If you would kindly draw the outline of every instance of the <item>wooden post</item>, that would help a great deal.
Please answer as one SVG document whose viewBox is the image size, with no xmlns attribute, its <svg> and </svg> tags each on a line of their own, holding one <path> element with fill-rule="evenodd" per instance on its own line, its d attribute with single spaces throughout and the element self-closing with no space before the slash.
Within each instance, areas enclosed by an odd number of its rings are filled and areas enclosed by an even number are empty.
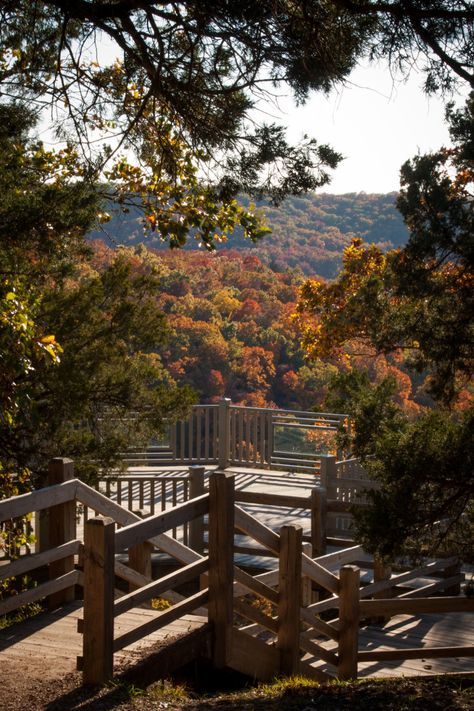
<svg viewBox="0 0 474 711">
<path fill-rule="evenodd" d="M 147 540 L 141 543 L 130 547 L 128 551 L 128 559 L 129 567 L 150 579 L 152 578 L 152 552 L 154 548 L 153 544 L 149 543 Z M 148 513 L 144 508 L 132 511 L 141 518 L 146 518 Z M 132 583 L 129 583 L 129 591 L 131 592 L 141 587 Z M 150 604 L 144 604 L 144 607 L 149 608 Z"/>
<path fill-rule="evenodd" d="M 390 580 L 392 572 L 391 566 L 387 565 L 380 556 L 374 554 L 374 582 L 386 581 Z M 392 591 L 389 587 L 388 589 L 375 594 L 374 595 L 374 599 L 388 599 L 392 597 Z M 370 624 L 382 624 L 386 622 L 390 619 L 390 616 L 380 616 L 376 617 L 373 617 L 369 619 Z"/>
<path fill-rule="evenodd" d="M 320 485 L 327 490 L 328 499 L 335 498 L 335 484 L 337 477 L 336 456 L 332 455 L 322 455 L 320 462 Z"/>
<path fill-rule="evenodd" d="M 228 398 L 222 398 L 219 402 L 218 435 L 218 465 L 220 469 L 228 468 L 230 455 L 230 408 L 231 400 Z"/>
<path fill-rule="evenodd" d="M 446 567 L 442 573 L 442 577 L 447 579 L 453 576 L 459 575 L 461 572 L 461 564 L 458 560 L 454 565 Z M 446 596 L 456 596 L 460 595 L 461 591 L 461 582 L 459 582 L 454 585 L 450 587 L 445 588 L 442 594 Z"/>
<path fill-rule="evenodd" d="M 320 487 L 318 488 L 313 488 L 311 492 L 311 532 L 312 554 L 313 558 L 322 555 L 326 555 L 327 523 L 327 494 L 325 488 Z"/>
<path fill-rule="evenodd" d="M 214 631 L 213 660 L 215 668 L 222 668 L 226 666 L 231 652 L 231 640 L 233 620 L 233 563 L 235 480 L 234 475 L 215 471 L 210 477 L 209 522 L 209 590 L 208 617 Z"/>
<path fill-rule="evenodd" d="M 359 620 L 359 595 L 360 571 L 357 566 L 347 565 L 340 568 L 340 588 L 339 595 L 340 599 L 339 612 L 339 655 L 338 678 L 342 680 L 357 679 L 357 671 L 358 640 Z"/>
<path fill-rule="evenodd" d="M 300 611 L 302 591 L 301 580 L 302 534 L 302 528 L 298 526 L 285 525 L 280 530 L 279 582 L 278 633 L 277 646 L 280 652 L 280 672 L 286 675 L 295 675 L 299 673 L 300 661 L 299 645 L 300 637 Z"/>
<path fill-rule="evenodd" d="M 76 502 L 73 500 L 50 508 L 44 523 L 47 527 L 47 548 L 55 548 L 67 542 L 76 538 Z M 49 485 L 59 484 L 74 478 L 74 464 L 72 460 L 64 458 L 54 458 L 49 463 L 49 472 L 48 481 Z M 51 581 L 73 570 L 74 570 L 74 555 L 49 564 L 49 577 Z M 49 609 L 54 609 L 75 599 L 75 588 L 72 586 L 49 596 L 48 601 Z"/>
<path fill-rule="evenodd" d="M 84 614 L 83 637 L 83 684 L 102 684 L 111 679 L 113 675 L 113 630 L 114 578 L 114 544 L 115 522 L 110 518 L 96 517 L 87 521 L 85 525 L 84 566 Z"/>
<path fill-rule="evenodd" d="M 189 534 L 188 539 L 190 548 L 199 553 L 203 553 L 204 549 L 204 516 L 199 516 L 189 523 Z M 189 498 L 191 499 L 203 495 L 205 492 L 204 482 L 205 470 L 205 466 L 199 465 L 193 465 L 189 467 Z"/>
</svg>

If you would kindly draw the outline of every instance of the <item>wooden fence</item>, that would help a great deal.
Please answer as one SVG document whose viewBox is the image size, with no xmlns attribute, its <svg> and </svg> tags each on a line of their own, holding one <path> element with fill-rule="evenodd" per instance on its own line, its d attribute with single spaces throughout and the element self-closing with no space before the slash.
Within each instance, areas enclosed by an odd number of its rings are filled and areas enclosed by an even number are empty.
<svg viewBox="0 0 474 711">
<path fill-rule="evenodd" d="M 144 519 L 73 477 L 73 464 L 67 460 L 53 460 L 50 471 L 60 482 L 41 490 L 0 502 L 0 522 L 48 509 L 49 549 L 1 564 L 0 579 L 26 574 L 48 564 L 50 579 L 21 594 L 0 602 L 1 615 L 29 602 L 47 597 L 52 607 L 73 599 L 76 585 L 84 589 L 84 618 L 79 627 L 83 635 L 83 653 L 80 663 L 86 682 L 103 682 L 113 676 L 113 653 L 194 610 L 207 615 L 206 635 L 215 668 L 228 666 L 262 680 L 280 674 L 303 674 L 318 680 L 356 678 L 358 661 L 461 656 L 474 656 L 474 646 L 358 651 L 359 627 L 366 619 L 393 615 L 474 611 L 474 600 L 451 595 L 462 581 L 456 559 L 433 562 L 419 569 L 394 574 L 375 560 L 373 582 L 361 587 L 358 562 L 365 554 L 359 546 L 314 558 L 310 546 L 304 543 L 300 526 L 284 526 L 276 533 L 239 506 L 234 474 L 219 472 L 211 473 L 208 491 Z M 235 532 L 246 535 L 278 558 L 278 569 L 253 575 L 235 564 Z M 166 597 L 173 606 L 118 638 L 114 634 L 114 619 L 131 608 L 157 597 Z M 170 532 L 184 524 L 201 528 L 204 515 L 209 521 L 207 550 L 197 550 L 173 538 Z M 174 557 L 179 568 L 153 581 L 150 560 L 154 547 Z M 77 503 L 101 515 L 86 520 L 84 542 L 76 537 L 75 516 Z M 401 587 L 420 575 L 440 576 L 421 589 L 403 592 Z M 183 593 L 178 588 L 195 581 L 195 591 Z M 118 578 L 128 583 L 128 591 L 117 591 Z M 127 564 L 117 558 L 118 553 L 127 555 Z M 443 597 L 427 597 L 438 592 L 449 593 Z"/>
<path fill-rule="evenodd" d="M 256 408 L 232 405 L 229 399 L 224 398 L 217 404 L 194 406 L 188 419 L 171 426 L 167 443 L 152 445 L 142 451 L 130 451 L 123 453 L 123 457 L 130 465 L 217 464 L 221 470 L 231 465 L 236 466 L 316 473 L 319 469 L 320 455 L 328 449 L 336 447 L 334 437 L 339 428 L 344 425 L 350 430 L 351 425 L 350 418 L 343 414 L 306 412 L 264 408 Z M 342 452 L 338 451 L 338 458 L 342 459 Z"/>
</svg>

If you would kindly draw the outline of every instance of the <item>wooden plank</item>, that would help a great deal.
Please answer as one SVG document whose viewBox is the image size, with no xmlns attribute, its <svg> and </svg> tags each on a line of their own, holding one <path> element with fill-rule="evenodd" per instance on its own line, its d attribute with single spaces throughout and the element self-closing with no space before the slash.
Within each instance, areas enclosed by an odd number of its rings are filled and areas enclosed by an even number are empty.
<svg viewBox="0 0 474 711">
<path fill-rule="evenodd" d="M 333 593 L 339 593 L 339 578 L 330 572 L 325 568 L 305 554 L 302 554 L 302 574 L 310 578 L 315 582 Z"/>
<path fill-rule="evenodd" d="M 222 668 L 226 666 L 231 650 L 231 644 L 233 620 L 233 561 L 235 493 L 235 476 L 215 471 L 209 478 L 209 540 L 208 544 L 209 556 L 209 622 L 213 624 L 214 634 L 213 661 L 216 668 Z"/>
<path fill-rule="evenodd" d="M 338 641 L 339 639 L 339 629 L 334 626 L 334 621 L 330 624 L 316 617 L 311 611 L 311 607 L 303 607 L 300 611 L 300 615 L 301 619 L 319 633 L 324 635 L 333 640 Z"/>
<path fill-rule="evenodd" d="M 170 536 L 164 533 L 151 538 L 150 541 L 158 548 L 165 553 L 175 558 L 179 561 L 186 564 L 194 562 L 203 558 L 203 556 Z"/>
<path fill-rule="evenodd" d="M 300 663 L 300 675 L 307 678 L 311 679 L 317 682 L 325 683 L 334 681 L 334 677 L 325 672 L 310 665 L 306 661 L 302 660 Z"/>
<path fill-rule="evenodd" d="M 112 517 L 120 524 L 125 526 L 131 523 L 141 521 L 139 516 L 131 512 L 127 511 L 114 502 L 82 482 L 78 482 L 78 500 L 82 503 L 87 504 L 96 509 L 101 514 Z M 151 537 L 149 541 L 166 553 L 174 557 L 181 562 L 187 564 L 200 559 L 202 557 L 194 551 L 184 545 L 167 534 L 163 533 L 156 536 Z"/>
<path fill-rule="evenodd" d="M 435 647 L 408 648 L 388 650 L 382 650 L 358 651 L 358 657 L 359 661 L 363 662 L 374 661 L 379 662 L 397 660 L 420 659 L 450 658 L 459 657 L 474 657 L 474 645 L 469 646 Z"/>
<path fill-rule="evenodd" d="M 280 652 L 280 672 L 286 675 L 298 675 L 300 658 L 299 651 L 301 589 L 302 528 L 298 526 L 283 526 L 280 530 L 279 583 L 278 626 L 278 633 L 277 646 Z"/>
<path fill-rule="evenodd" d="M 73 570 L 64 575 L 30 589 L 17 595 L 8 598 L 0 602 L 0 615 L 6 614 L 24 605 L 34 602 L 47 596 L 61 591 L 78 583 L 79 581 L 79 571 Z"/>
<path fill-rule="evenodd" d="M 187 598 L 159 614 L 154 618 L 134 629 L 116 638 L 113 645 L 113 651 L 116 652 L 121 649 L 166 626 L 203 605 L 207 604 L 209 595 L 207 589 Z"/>
<path fill-rule="evenodd" d="M 426 597 L 437 591 L 452 587 L 457 587 L 465 578 L 464 574 L 460 574 L 448 578 L 444 578 L 434 583 L 429 584 L 417 589 L 409 591 L 398 596 L 398 599 L 405 599 L 417 597 Z"/>
<path fill-rule="evenodd" d="M 57 485 L 45 487 L 41 489 L 21 495 L 8 498 L 0 501 L 0 522 L 14 518 L 21 517 L 34 511 L 38 511 L 70 501 L 74 500 L 76 495 L 77 480 L 74 479 Z"/>
<path fill-rule="evenodd" d="M 274 633 L 277 634 L 278 630 L 278 620 L 265 614 L 255 607 L 241 599 L 234 599 L 234 612 L 245 618 Z"/>
<path fill-rule="evenodd" d="M 279 652 L 274 646 L 268 645 L 264 642 L 248 635 L 240 630 L 234 629 L 232 639 L 231 649 L 228 663 L 230 667 L 248 676 L 253 679 L 257 679 L 261 681 L 268 681 L 274 679 L 279 670 Z"/>
<path fill-rule="evenodd" d="M 279 597 L 278 592 L 259 580 L 255 577 L 250 575 L 237 566 L 234 566 L 234 578 L 236 582 L 241 584 L 250 591 L 262 597 L 277 605 Z"/>
<path fill-rule="evenodd" d="M 338 656 L 339 660 L 338 673 L 338 678 L 345 680 L 357 678 L 358 631 L 359 623 L 359 597 L 360 571 L 356 566 L 346 565 L 340 569 L 340 595 L 339 618 L 339 643 Z"/>
<path fill-rule="evenodd" d="M 110 517 L 122 526 L 126 526 L 135 521 L 141 521 L 140 517 L 125 509 L 118 504 L 86 484 L 78 480 L 77 485 L 76 497 L 79 502 L 93 509 L 102 515 Z"/>
<path fill-rule="evenodd" d="M 309 509 L 311 504 L 309 496 L 294 496 L 282 494 L 274 494 L 270 492 L 255 491 L 249 490 L 238 490 L 236 493 L 236 501 L 240 503 L 244 503 L 273 506 L 279 506 L 287 508 L 294 508 Z"/>
<path fill-rule="evenodd" d="M 352 563 L 359 559 L 357 558 L 365 553 L 362 546 L 356 545 L 357 546 L 352 546 L 343 550 L 319 556 L 315 559 L 317 563 L 329 569 L 329 566 L 335 566 L 339 567 L 345 564 Z"/>
<path fill-rule="evenodd" d="M 208 512 L 209 502 L 209 495 L 206 494 L 195 499 L 190 500 L 164 512 L 161 512 L 152 517 L 132 523 L 117 531 L 115 538 L 116 551 L 119 552 L 144 541 L 193 519 L 197 516 L 201 516 Z"/>
<path fill-rule="evenodd" d="M 413 579 L 413 578 L 432 575 L 435 572 L 444 569 L 446 565 L 450 565 L 454 558 L 450 558 L 448 559 L 442 559 L 429 564 L 391 577 L 389 581 L 381 581 L 368 585 L 361 589 L 361 597 L 368 597 L 382 591 Z"/>
<path fill-rule="evenodd" d="M 253 538 L 267 548 L 272 551 L 278 554 L 280 547 L 280 537 L 276 533 L 256 519 L 251 515 L 238 506 L 235 506 L 235 527 L 239 530 Z"/>
<path fill-rule="evenodd" d="M 98 518 L 89 519 L 85 527 L 84 564 L 84 623 L 83 646 L 83 683 L 101 684 L 111 679 L 113 675 L 113 633 L 114 569 L 114 535 L 115 523 L 111 518 Z"/>
<path fill-rule="evenodd" d="M 6 563 L 0 563 L 0 580 L 10 577 L 14 577 L 18 575 L 22 575 L 44 565 L 46 565 L 61 558 L 78 554 L 82 546 L 82 542 L 76 539 L 53 549 L 50 549 L 41 553 L 37 553 L 22 557 L 13 561 L 9 561 Z"/>
<path fill-rule="evenodd" d="M 334 652 L 323 647 L 322 645 L 318 644 L 311 639 L 310 633 L 305 632 L 300 635 L 300 648 L 311 655 L 328 663 L 337 668 L 339 662 L 338 656 Z"/>
<path fill-rule="evenodd" d="M 461 612 L 470 612 L 474 611 L 474 598 L 446 597 L 438 597 L 434 598 L 417 598 L 411 599 L 407 598 L 403 599 L 398 598 L 386 600 L 360 600 L 360 613 L 362 617 L 377 615 L 388 615 L 392 616 L 402 614 L 411 614 Z"/>
<path fill-rule="evenodd" d="M 185 567 L 171 573 L 155 581 L 149 583 L 115 601 L 114 606 L 114 616 L 116 617 L 133 608 L 154 597 L 158 597 L 163 593 L 176 587 L 192 580 L 208 570 L 208 558 L 204 558 Z"/>
</svg>

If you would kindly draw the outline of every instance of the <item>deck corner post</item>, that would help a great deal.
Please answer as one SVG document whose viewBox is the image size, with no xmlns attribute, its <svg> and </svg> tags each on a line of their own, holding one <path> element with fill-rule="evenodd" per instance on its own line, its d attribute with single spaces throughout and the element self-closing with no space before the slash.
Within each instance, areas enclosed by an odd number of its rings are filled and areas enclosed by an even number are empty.
<svg viewBox="0 0 474 711">
<path fill-rule="evenodd" d="M 454 564 L 445 568 L 442 574 L 442 578 L 448 579 L 453 576 L 460 576 L 461 572 L 461 563 L 458 559 Z M 459 596 L 461 593 L 461 582 L 460 580 L 453 585 L 444 589 L 442 594 L 446 596 Z"/>
<path fill-rule="evenodd" d="M 231 400 L 228 398 L 223 398 L 219 400 L 218 409 L 218 463 L 219 469 L 224 469 L 229 466 L 230 454 L 230 410 Z"/>
<path fill-rule="evenodd" d="M 48 509 L 40 527 L 40 550 L 55 548 L 76 538 L 76 501 L 72 500 L 52 507 Z M 52 486 L 74 479 L 74 462 L 67 458 L 55 458 L 49 461 L 48 474 L 48 485 Z M 69 556 L 49 564 L 49 578 L 52 580 L 74 570 L 74 556 Z M 48 609 L 54 609 L 75 599 L 75 588 L 72 586 L 48 596 Z"/>
<path fill-rule="evenodd" d="M 339 647 L 338 654 L 339 658 L 338 673 L 338 678 L 342 680 L 357 679 L 358 653 L 358 642 L 359 620 L 360 615 L 359 602 L 360 570 L 357 566 L 345 565 L 340 570 L 340 587 L 339 596 L 340 600 L 339 611 Z"/>
<path fill-rule="evenodd" d="M 293 525 L 285 525 L 280 530 L 279 584 L 278 625 L 277 645 L 280 655 L 280 673 L 287 675 L 297 675 L 300 670 L 300 608 L 302 600 L 302 580 L 301 576 L 302 560 L 302 527 Z"/>
<path fill-rule="evenodd" d="M 85 526 L 84 561 L 84 614 L 83 637 L 83 684 L 103 684 L 112 678 L 113 672 L 114 580 L 114 544 L 115 522 L 109 517 L 96 517 L 87 521 Z"/>
<path fill-rule="evenodd" d="M 335 487 L 335 482 L 337 477 L 336 456 L 332 455 L 322 455 L 320 462 L 320 485 L 328 491 L 328 498 L 331 498 Z"/>
<path fill-rule="evenodd" d="M 389 581 L 392 574 L 392 567 L 386 563 L 380 555 L 374 554 L 374 582 Z M 380 592 L 373 595 L 374 599 L 388 599 L 393 597 L 393 591 L 390 587 Z M 375 616 L 370 619 L 370 624 L 381 624 L 389 620 L 391 616 L 385 616 Z"/>
<path fill-rule="evenodd" d="M 325 488 L 321 487 L 316 487 L 311 490 L 311 534 L 312 554 L 313 558 L 326 554 L 327 540 L 327 493 Z"/>
<path fill-rule="evenodd" d="M 205 466 L 201 465 L 192 465 L 188 467 L 189 473 L 189 500 L 198 497 L 205 493 Z M 200 516 L 189 522 L 189 547 L 198 553 L 202 554 L 204 550 L 204 517 Z"/>
<path fill-rule="evenodd" d="M 209 483 L 210 487 L 209 510 L 209 593 L 208 616 L 213 628 L 213 663 L 216 668 L 222 668 L 227 665 L 231 654 L 233 618 L 233 575 L 234 519 L 235 485 L 235 475 L 221 472 L 215 472 L 210 476 Z"/>
<path fill-rule="evenodd" d="M 144 541 L 134 546 L 130 546 L 128 550 L 128 557 L 129 567 L 144 576 L 150 579 L 152 578 L 152 553 L 154 549 L 153 544 L 148 541 Z M 137 509 L 132 512 L 143 519 L 147 517 L 148 513 L 145 509 Z M 140 586 L 133 583 L 129 583 L 129 591 L 131 592 L 139 588 Z M 149 607 L 149 605 L 145 603 L 144 607 Z"/>
</svg>

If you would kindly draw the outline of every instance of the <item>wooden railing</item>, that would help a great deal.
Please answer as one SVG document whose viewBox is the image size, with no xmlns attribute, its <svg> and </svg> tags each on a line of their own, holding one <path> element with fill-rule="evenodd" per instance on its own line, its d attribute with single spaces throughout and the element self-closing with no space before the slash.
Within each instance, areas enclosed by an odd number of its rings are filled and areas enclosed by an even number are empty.
<svg viewBox="0 0 474 711">
<path fill-rule="evenodd" d="M 359 626 L 369 619 L 394 615 L 474 611 L 474 600 L 452 596 L 462 580 L 457 559 L 438 560 L 418 569 L 393 574 L 385 565 L 367 558 L 360 546 L 316 557 L 310 543 L 304 543 L 300 526 L 284 526 L 276 533 L 239 506 L 233 473 L 215 472 L 210 475 L 208 491 L 144 519 L 73 477 L 72 461 L 54 460 L 51 466 L 52 477 L 66 480 L 41 490 L 0 502 L 0 522 L 36 511 L 48 510 L 50 548 L 0 565 L 1 578 L 23 575 L 48 564 L 50 580 L 0 603 L 0 615 L 32 601 L 49 597 L 51 607 L 73 599 L 76 585 L 84 587 L 84 619 L 78 627 L 83 634 L 83 654 L 80 663 L 86 682 L 100 683 L 113 676 L 113 653 L 195 610 L 209 620 L 205 631 L 215 667 L 229 666 L 259 679 L 269 679 L 278 674 L 303 674 L 321 681 L 335 675 L 343 679 L 357 677 L 358 662 L 437 657 L 474 656 L 474 646 L 391 650 L 358 650 Z M 253 575 L 235 563 L 235 535 L 245 535 L 278 559 L 277 569 Z M 155 597 L 165 597 L 171 606 L 135 629 L 115 637 L 113 619 Z M 209 518 L 207 549 L 196 550 L 169 534 L 185 524 L 190 531 L 195 523 L 201 532 L 205 515 Z M 151 558 L 154 547 L 177 560 L 178 568 L 154 581 L 151 572 Z M 84 542 L 77 538 L 72 522 L 78 504 L 100 515 L 86 520 Z M 372 583 L 360 585 L 360 569 L 353 564 L 362 560 L 365 567 L 374 571 Z M 406 591 L 406 584 L 421 576 L 433 578 L 425 587 Z M 195 589 L 185 595 L 176 588 L 194 581 Z M 127 582 L 128 591 L 118 590 L 117 579 Z M 263 628 L 268 633 L 265 642 L 257 636 Z M 442 590 L 446 597 L 427 597 Z M 84 564 L 84 573 L 75 566 Z"/>
<path fill-rule="evenodd" d="M 338 461 L 334 455 L 320 455 L 319 466 L 311 493 L 291 495 L 272 492 L 270 485 L 266 491 L 236 491 L 236 500 L 241 503 L 297 509 L 309 512 L 310 533 L 306 540 L 311 542 L 316 555 L 325 554 L 328 545 L 349 546 L 353 544 L 352 522 L 354 508 L 367 505 L 366 491 L 379 487 L 377 482 L 372 481 L 356 459 Z M 121 505 L 144 516 L 154 514 L 157 509 L 163 510 L 202 493 L 205 486 L 205 466 L 192 464 L 187 471 L 173 470 L 143 474 L 139 472 L 106 476 L 99 480 L 98 486 L 100 491 Z M 189 536 L 187 524 L 171 533 L 186 544 Z M 241 547 L 239 552 L 256 553 Z M 86 520 L 89 514 L 85 511 Z"/>
<path fill-rule="evenodd" d="M 232 405 L 229 399 L 224 398 L 218 404 L 194 406 L 188 419 L 171 426 L 167 444 L 153 445 L 140 452 L 130 450 L 122 455 L 130 465 L 217 464 L 223 469 L 230 465 L 247 467 L 316 473 L 319 469 L 320 455 L 329 447 L 336 448 L 334 437 L 339 427 L 344 424 L 350 431 L 350 418 L 345 414 L 322 413 L 248 407 Z M 331 439 L 330 444 L 320 438 Z M 342 459 L 342 452 L 338 452 L 338 458 Z"/>
</svg>

